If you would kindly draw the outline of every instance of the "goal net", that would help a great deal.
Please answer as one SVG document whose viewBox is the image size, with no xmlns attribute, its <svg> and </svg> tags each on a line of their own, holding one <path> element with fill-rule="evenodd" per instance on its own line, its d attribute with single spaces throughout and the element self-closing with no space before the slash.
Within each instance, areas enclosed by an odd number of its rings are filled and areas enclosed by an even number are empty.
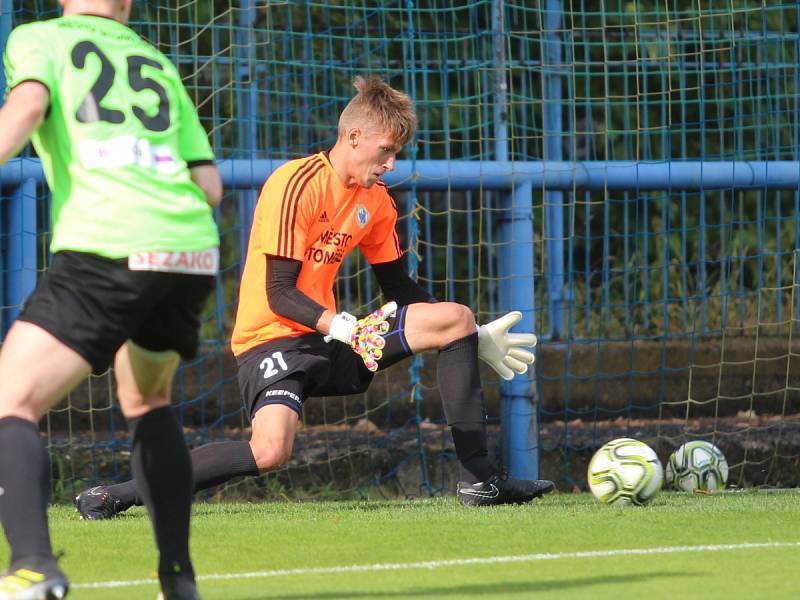
<svg viewBox="0 0 800 600">
<path fill-rule="evenodd" d="M 222 269 L 202 326 L 202 352 L 198 359 L 180 366 L 174 402 L 191 446 L 226 439 L 247 439 L 249 425 L 243 412 L 228 344 L 250 218 L 258 190 L 274 163 L 332 147 L 339 113 L 352 94 L 352 77 L 374 72 L 413 97 L 421 120 L 417 136 L 400 156 L 408 170 L 389 181 L 401 215 L 399 229 L 413 275 L 439 299 L 465 303 L 483 322 L 520 307 L 540 338 L 535 371 L 522 393 L 483 367 L 492 454 L 501 462 L 510 450 L 506 424 L 526 405 L 531 421 L 529 444 L 540 473 L 566 490 L 585 487 L 585 469 L 593 450 L 614 437 L 634 437 L 650 444 L 662 459 L 689 438 L 713 441 L 731 464 L 730 483 L 737 486 L 800 486 L 800 358 L 794 336 L 800 314 L 797 255 L 800 239 L 800 40 L 796 2 L 560 1 L 285 2 L 273 0 L 188 0 L 135 3 L 131 26 L 177 64 L 209 135 L 229 186 L 217 217 L 222 237 Z M 337 497 L 380 494 L 412 496 L 452 492 L 457 469 L 436 386 L 436 354 L 426 354 L 381 373 L 364 396 L 309 399 L 292 459 L 283 469 L 254 480 L 233 482 L 213 492 L 231 497 Z M 89 378 L 43 421 L 53 459 L 56 492 L 68 496 L 89 484 L 127 478 L 130 441 L 114 397 L 112 374 Z M 346 260 L 336 287 L 340 308 L 360 315 L 380 305 L 379 289 L 361 256 Z M 5 21 L 14 24 L 57 15 L 56 2 L 15 2 Z M 34 190 L 38 200 L 37 270 L 47 268 L 47 191 L 40 183 Z M 4 282 L 23 273 L 7 257 L 19 237 L 18 222 L 6 214 L 3 223 Z M 4 289 L 4 316 L 19 308 Z M 4 169 L 3 199 L 21 192 L 6 182 Z"/>
</svg>

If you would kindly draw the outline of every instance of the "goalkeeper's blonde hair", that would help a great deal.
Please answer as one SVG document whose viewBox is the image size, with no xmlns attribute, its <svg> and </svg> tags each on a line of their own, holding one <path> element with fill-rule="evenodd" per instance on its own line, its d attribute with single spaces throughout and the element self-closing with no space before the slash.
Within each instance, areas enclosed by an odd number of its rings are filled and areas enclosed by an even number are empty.
<svg viewBox="0 0 800 600">
<path fill-rule="evenodd" d="M 388 132 L 399 146 L 405 145 L 412 137 L 417 127 L 417 119 L 412 101 L 408 95 L 392 88 L 378 76 L 363 77 L 357 76 L 352 82 L 358 93 L 350 101 L 340 115 L 338 126 L 338 134 L 340 138 L 346 136 L 347 130 L 354 126 L 370 128 L 369 133 L 379 133 Z"/>
</svg>

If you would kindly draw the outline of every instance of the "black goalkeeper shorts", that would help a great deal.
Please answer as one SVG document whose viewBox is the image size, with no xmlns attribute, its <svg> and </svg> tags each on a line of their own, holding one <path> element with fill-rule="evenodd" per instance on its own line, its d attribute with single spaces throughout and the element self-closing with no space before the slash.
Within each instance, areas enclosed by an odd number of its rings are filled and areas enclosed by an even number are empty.
<svg viewBox="0 0 800 600">
<path fill-rule="evenodd" d="M 238 378 L 243 404 L 251 421 L 258 409 L 269 404 L 284 404 L 300 414 L 304 400 L 313 396 L 337 396 L 364 393 L 371 383 L 375 374 L 368 370 L 359 356 L 353 352 L 349 345 L 336 341 L 325 342 L 321 334 L 309 333 L 302 336 L 272 340 L 256 347 L 237 357 L 238 369 Z M 382 370 L 412 355 L 406 340 L 404 328 L 407 306 L 398 307 L 396 316 L 389 319 L 390 329 L 385 336 L 386 344 L 377 370 Z"/>
<path fill-rule="evenodd" d="M 178 352 L 184 360 L 196 357 L 199 339 L 198 332 L 203 305 L 216 284 L 214 276 L 129 270 L 127 259 L 110 259 L 89 253 L 63 251 L 55 254 L 50 266 L 27 301 L 18 319 L 41 327 L 87 360 L 96 374 L 104 372 L 112 362 L 117 350 L 129 339 L 142 348 L 156 352 L 172 350 Z"/>
</svg>

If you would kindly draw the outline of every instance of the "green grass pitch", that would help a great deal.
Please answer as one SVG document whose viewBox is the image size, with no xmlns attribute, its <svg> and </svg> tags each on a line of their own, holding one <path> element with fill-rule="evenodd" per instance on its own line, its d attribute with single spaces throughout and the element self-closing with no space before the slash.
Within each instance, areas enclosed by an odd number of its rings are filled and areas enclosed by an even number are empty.
<svg viewBox="0 0 800 600">
<path fill-rule="evenodd" d="M 588 495 L 555 494 L 529 505 L 478 509 L 461 507 L 453 498 L 407 501 L 229 504 L 196 504 L 193 515 L 192 549 L 201 592 L 206 600 L 304 599 L 517 598 L 668 598 L 796 598 L 800 552 L 800 492 L 728 492 L 705 497 L 663 492 L 646 508 L 600 506 Z M 154 598 L 157 590 L 153 577 L 156 557 L 145 510 L 136 509 L 113 521 L 83 522 L 69 506 L 51 508 L 51 527 L 55 549 L 67 552 L 61 561 L 74 586 L 70 598 L 93 600 Z M 0 563 L 8 562 L 8 548 L 0 541 Z"/>
</svg>

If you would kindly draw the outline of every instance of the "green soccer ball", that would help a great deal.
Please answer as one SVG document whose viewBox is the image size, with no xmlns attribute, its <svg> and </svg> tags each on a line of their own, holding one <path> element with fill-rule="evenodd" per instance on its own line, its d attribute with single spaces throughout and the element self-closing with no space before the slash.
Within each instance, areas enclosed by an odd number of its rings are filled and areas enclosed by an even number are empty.
<svg viewBox="0 0 800 600">
<path fill-rule="evenodd" d="M 647 444 L 631 438 L 620 438 L 607 443 L 596 452 L 590 462 L 588 469 L 588 481 L 590 489 L 596 499 L 605 504 L 634 505 L 644 505 L 651 501 L 661 488 L 663 481 L 663 470 L 657 455 Z"/>
<path fill-rule="evenodd" d="M 666 468 L 666 480 L 672 488 L 689 492 L 712 492 L 724 488 L 727 482 L 728 474 L 728 465 L 725 457 L 721 450 L 710 442 L 697 440 L 685 443 L 670 455 Z"/>
</svg>

